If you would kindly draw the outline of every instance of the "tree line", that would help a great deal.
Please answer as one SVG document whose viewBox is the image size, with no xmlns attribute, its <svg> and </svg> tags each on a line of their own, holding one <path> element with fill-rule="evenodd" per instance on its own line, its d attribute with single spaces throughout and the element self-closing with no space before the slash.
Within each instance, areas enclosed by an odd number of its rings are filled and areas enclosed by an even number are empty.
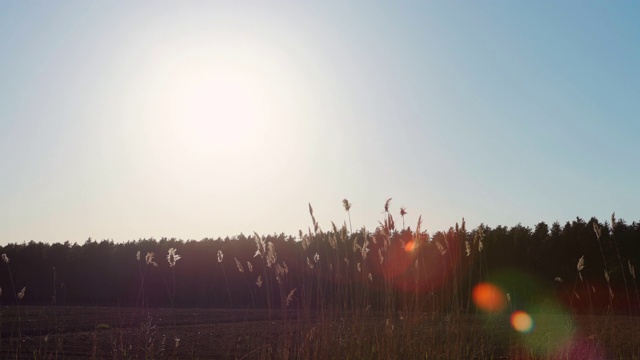
<svg viewBox="0 0 640 360">
<path fill-rule="evenodd" d="M 533 228 L 520 225 L 491 227 L 484 225 L 468 230 L 463 220 L 449 229 L 430 234 L 423 229 L 397 226 L 388 210 L 378 229 L 350 231 L 348 225 L 322 230 L 316 221 L 310 208 L 314 227 L 295 235 L 240 235 L 229 238 L 193 240 L 167 239 L 142 239 L 120 243 L 108 240 L 96 241 L 90 238 L 82 244 L 29 242 L 2 246 L 3 262 L 0 266 L 0 302 L 4 305 L 22 304 L 60 306 L 79 305 L 161 307 L 269 308 L 294 307 L 301 309 L 323 307 L 347 310 L 361 308 L 475 311 L 472 292 L 478 283 L 495 282 L 508 294 L 509 306 L 523 308 L 550 301 L 567 310 L 640 314 L 640 298 L 634 269 L 640 261 L 640 223 L 614 219 L 602 223 L 595 218 L 586 221 L 580 218 L 561 224 L 540 222 Z"/>
</svg>

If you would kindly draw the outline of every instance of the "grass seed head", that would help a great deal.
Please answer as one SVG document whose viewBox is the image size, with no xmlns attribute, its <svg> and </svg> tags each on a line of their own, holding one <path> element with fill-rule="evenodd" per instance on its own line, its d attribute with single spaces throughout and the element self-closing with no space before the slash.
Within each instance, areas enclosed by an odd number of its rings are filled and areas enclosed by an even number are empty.
<svg viewBox="0 0 640 360">
<path fill-rule="evenodd" d="M 263 282 L 262 283 L 261 275 L 259 275 L 256 281 L 257 286 L 260 288 Z"/>
<path fill-rule="evenodd" d="M 23 287 L 19 293 L 17 295 L 18 299 L 21 300 L 23 299 L 25 295 L 26 287 Z"/>
<path fill-rule="evenodd" d="M 7 255 L 5 254 L 7 253 L 3 253 L 2 255 L 2 259 L 5 263 L 9 263 L 9 259 Z"/>
<path fill-rule="evenodd" d="M 236 265 L 239 271 L 239 272 L 244 273 L 244 269 L 242 265 L 238 260 L 237 258 L 234 258 Z"/>
<path fill-rule="evenodd" d="M 223 254 L 221 250 L 218 250 L 217 255 L 217 260 L 220 264 L 222 262 L 223 258 Z"/>
<path fill-rule="evenodd" d="M 358 244 L 357 239 L 354 239 L 352 245 L 352 249 L 354 253 L 360 248 L 360 245 Z"/>
<path fill-rule="evenodd" d="M 601 228 L 598 224 L 594 222 L 593 225 L 594 232 L 596 235 L 598 241 L 600 240 L 601 236 Z"/>
<path fill-rule="evenodd" d="M 311 216 L 314 227 L 314 232 L 318 234 L 319 228 L 318 222 L 317 222 L 313 213 L 313 209 L 310 203 L 309 204 L 309 212 Z"/>
<path fill-rule="evenodd" d="M 170 248 L 168 251 L 167 258 L 168 264 L 169 262 L 170 267 L 175 267 L 176 263 L 181 257 L 180 255 L 176 254 L 176 249 L 174 248 Z"/>
<path fill-rule="evenodd" d="M 298 288 L 295 288 L 291 290 L 286 299 L 286 306 L 288 307 L 293 299 L 293 295 L 294 295 L 297 289 Z"/>
<path fill-rule="evenodd" d="M 140 261 L 141 259 L 141 252 L 139 251 L 137 251 L 136 256 L 137 261 Z"/>
<path fill-rule="evenodd" d="M 442 256 L 446 253 L 447 249 L 445 249 L 443 245 L 438 241 L 435 241 L 435 244 L 438 250 L 441 254 Z"/>
<path fill-rule="evenodd" d="M 611 229 L 613 230 L 615 226 L 616 221 L 615 216 L 615 212 L 613 212 L 611 216 Z"/>
<path fill-rule="evenodd" d="M 343 202 L 343 206 L 346 212 L 347 210 L 347 213 L 350 209 L 352 205 L 347 199 L 343 199 L 342 202 Z"/>
<path fill-rule="evenodd" d="M 422 223 L 422 216 L 420 215 L 418 219 L 418 220 L 415 233 L 415 237 L 414 241 L 417 243 L 420 238 L 421 229 Z"/>
<path fill-rule="evenodd" d="M 261 256 L 265 253 L 265 240 L 259 235 L 255 232 L 254 231 L 254 235 L 257 248 L 256 252 L 254 256 L 254 257 Z"/>
<path fill-rule="evenodd" d="M 580 272 L 584 269 L 585 265 L 584 254 L 579 260 L 577 264 L 577 268 L 578 272 Z"/>
<path fill-rule="evenodd" d="M 635 270 L 633 265 L 631 263 L 629 259 L 628 262 L 628 268 L 630 273 L 635 280 Z"/>
<path fill-rule="evenodd" d="M 267 254 L 266 258 L 267 262 L 267 266 L 270 267 L 274 264 L 275 264 L 277 258 L 277 254 L 275 248 L 275 244 L 272 242 L 268 242 L 267 245 Z"/>
<path fill-rule="evenodd" d="M 395 223 L 391 214 L 389 212 L 385 221 L 385 231 L 388 233 L 393 232 L 395 229 Z"/>
<path fill-rule="evenodd" d="M 152 265 L 157 267 L 158 266 L 154 259 L 155 254 L 152 252 L 147 252 L 145 259 L 146 265 Z"/>
<path fill-rule="evenodd" d="M 366 261 L 367 253 L 368 253 L 370 249 L 368 248 L 369 242 L 365 234 L 365 239 L 362 246 L 360 247 L 361 255 L 364 261 L 365 259 Z"/>
<path fill-rule="evenodd" d="M 337 243 L 337 239 L 335 233 L 330 235 L 329 236 L 329 241 L 330 245 L 334 251 L 335 250 L 336 250 Z"/>
<path fill-rule="evenodd" d="M 275 269 L 276 279 L 279 284 L 282 284 L 284 279 L 285 274 L 285 270 L 284 269 L 280 264 L 276 263 L 275 265 Z"/>
</svg>

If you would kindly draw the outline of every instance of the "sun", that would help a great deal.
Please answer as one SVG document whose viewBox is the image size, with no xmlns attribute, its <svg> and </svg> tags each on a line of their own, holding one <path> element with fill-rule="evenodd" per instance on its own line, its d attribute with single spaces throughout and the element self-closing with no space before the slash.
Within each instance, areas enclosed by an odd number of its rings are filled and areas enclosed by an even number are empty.
<svg viewBox="0 0 640 360">
<path fill-rule="evenodd" d="M 175 43 L 170 54 L 165 46 L 154 57 L 155 61 L 136 79 L 145 93 L 137 111 L 141 116 L 144 136 L 139 147 L 143 150 L 147 160 L 144 165 L 150 171 L 166 171 L 176 174 L 189 174 L 198 177 L 197 188 L 202 189 L 215 177 L 216 186 L 220 187 L 222 173 L 239 173 L 249 168 L 262 171 L 275 168 L 282 168 L 298 155 L 289 151 L 300 126 L 296 117 L 299 112 L 295 102 L 291 101 L 296 82 L 290 71 L 287 58 L 272 53 L 266 45 L 252 46 L 211 48 L 194 44 Z M 225 188 L 240 190 L 240 184 L 225 184 Z M 173 183 L 184 183 L 176 175 Z"/>
<path fill-rule="evenodd" d="M 238 69 L 229 68 L 207 73 L 194 72 L 176 94 L 175 112 L 176 126 L 175 130 L 197 150 L 221 151 L 249 146 L 256 136 L 263 130 L 265 106 L 264 96 L 259 82 Z"/>
</svg>

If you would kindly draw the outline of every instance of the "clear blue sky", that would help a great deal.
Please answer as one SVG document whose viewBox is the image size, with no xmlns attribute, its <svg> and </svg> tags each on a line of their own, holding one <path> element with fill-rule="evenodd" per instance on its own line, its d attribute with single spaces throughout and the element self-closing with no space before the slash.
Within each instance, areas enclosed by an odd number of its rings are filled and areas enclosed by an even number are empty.
<svg viewBox="0 0 640 360">
<path fill-rule="evenodd" d="M 468 227 L 560 222 L 594 216 L 604 221 L 614 211 L 629 222 L 640 219 L 640 118 L 640 7 L 637 2 L 530 1 L 526 2 L 424 2 L 417 4 L 358 2 L 232 2 L 15 2 L 0 3 L 0 243 L 31 241 L 82 242 L 89 237 L 124 241 L 143 237 L 197 239 L 253 232 L 295 234 L 311 225 L 306 203 L 312 203 L 321 228 L 347 220 L 340 200 L 351 200 L 353 227 L 376 227 L 386 199 L 392 197 L 392 212 L 407 207 L 407 225 L 414 227 L 420 213 L 429 232 L 446 229 L 465 216 Z"/>
</svg>

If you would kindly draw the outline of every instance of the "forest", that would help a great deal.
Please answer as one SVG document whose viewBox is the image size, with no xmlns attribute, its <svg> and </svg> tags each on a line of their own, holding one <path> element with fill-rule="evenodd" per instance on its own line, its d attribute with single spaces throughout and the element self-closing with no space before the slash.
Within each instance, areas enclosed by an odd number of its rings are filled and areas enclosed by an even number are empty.
<svg viewBox="0 0 640 360">
<path fill-rule="evenodd" d="M 258 308 L 333 309 L 337 311 L 354 311 L 359 309 L 476 312 L 472 291 L 480 283 L 496 283 L 508 299 L 508 307 L 534 312 L 544 303 L 553 303 L 577 313 L 639 315 L 640 305 L 635 267 L 640 261 L 640 224 L 635 221 L 630 224 L 614 216 L 608 221 L 575 219 L 564 224 L 540 222 L 533 228 L 520 225 L 491 227 L 483 225 L 467 230 L 464 219 L 447 230 L 430 233 L 423 229 L 420 220 L 414 229 L 397 225 L 386 203 L 382 221 L 377 228 L 351 231 L 349 225 L 320 227 L 309 204 L 312 226 L 296 235 L 240 235 L 229 238 L 190 240 L 148 238 L 119 243 L 108 240 L 97 241 L 90 238 L 81 244 L 31 242 L 0 247 L 3 263 L 0 271 L 1 305 L 22 305 L 208 308 Z M 345 199 L 345 208 L 348 212 L 350 205 Z M 549 307 L 539 311 L 554 311 Z M 405 208 L 400 213 L 404 220 Z"/>
</svg>

